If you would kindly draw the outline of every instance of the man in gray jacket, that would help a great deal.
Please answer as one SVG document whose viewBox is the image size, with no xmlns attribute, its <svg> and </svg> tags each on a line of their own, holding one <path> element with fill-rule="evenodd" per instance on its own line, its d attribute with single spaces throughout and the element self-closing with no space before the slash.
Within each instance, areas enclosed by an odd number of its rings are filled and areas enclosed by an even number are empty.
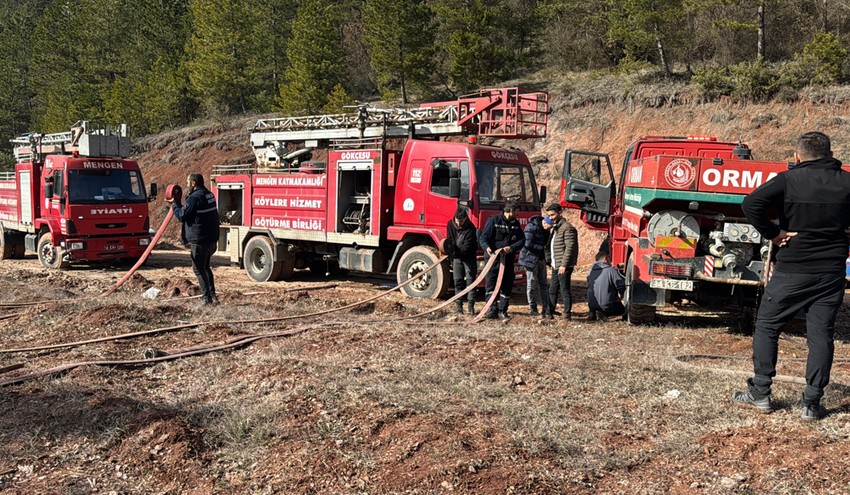
<svg viewBox="0 0 850 495">
<path fill-rule="evenodd" d="M 553 221 L 552 235 L 550 243 L 552 276 L 549 288 L 549 296 L 551 307 L 549 313 L 553 314 L 557 304 L 559 291 L 564 308 L 561 318 L 565 320 L 571 320 L 572 301 L 571 296 L 571 278 L 573 270 L 577 261 L 579 249 L 576 228 L 562 216 L 562 206 L 557 203 L 552 203 L 546 209 L 547 217 Z"/>
</svg>

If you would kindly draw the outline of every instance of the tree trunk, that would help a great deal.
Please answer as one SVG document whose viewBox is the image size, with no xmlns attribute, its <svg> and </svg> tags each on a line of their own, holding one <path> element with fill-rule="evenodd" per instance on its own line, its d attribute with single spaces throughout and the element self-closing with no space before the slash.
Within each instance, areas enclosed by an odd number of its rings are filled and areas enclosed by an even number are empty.
<svg viewBox="0 0 850 495">
<path fill-rule="evenodd" d="M 403 104 L 407 104 L 409 102 L 407 92 L 405 77 L 405 71 L 406 67 L 404 49 L 401 41 L 399 41 L 399 58 L 401 70 L 400 71 L 400 82 L 402 97 Z"/>
<path fill-rule="evenodd" d="M 661 65 L 664 73 L 667 78 L 671 77 L 671 73 L 662 42 L 657 24 L 654 24 L 653 27 L 658 51 Z"/>
<path fill-rule="evenodd" d="M 823 0 L 822 5 L 823 3 L 822 25 L 823 23 L 823 32 L 828 32 L 828 0 Z"/>
<path fill-rule="evenodd" d="M 758 5 L 758 17 L 757 21 L 758 27 L 757 61 L 763 61 L 765 57 L 765 15 L 764 8 L 765 0 L 761 0 Z"/>
</svg>

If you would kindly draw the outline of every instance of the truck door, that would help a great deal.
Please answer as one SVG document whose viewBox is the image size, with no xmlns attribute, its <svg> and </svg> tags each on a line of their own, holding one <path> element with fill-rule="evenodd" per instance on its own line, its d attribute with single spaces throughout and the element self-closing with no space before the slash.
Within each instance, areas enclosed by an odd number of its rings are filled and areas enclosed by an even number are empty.
<svg viewBox="0 0 850 495">
<path fill-rule="evenodd" d="M 581 209 L 584 222 L 595 228 L 607 230 L 609 217 L 612 212 L 615 195 L 615 183 L 613 177 L 613 171 L 608 155 L 584 151 L 569 150 L 565 152 L 563 175 L 560 202 L 567 207 Z"/>
<path fill-rule="evenodd" d="M 425 217 L 425 223 L 430 226 L 437 226 L 444 228 L 453 217 L 458 205 L 458 199 L 469 201 L 469 168 L 468 159 L 436 158 L 431 161 L 430 173 L 429 190 L 426 194 Z M 460 198 L 452 198 L 449 194 L 449 186 L 452 170 L 458 170 L 461 181 L 461 193 Z"/>
<path fill-rule="evenodd" d="M 52 188 L 52 197 L 45 197 L 47 211 L 45 216 L 57 218 L 60 218 L 64 215 L 66 199 L 65 191 L 64 168 L 56 168 L 55 165 L 49 178 Z"/>
</svg>

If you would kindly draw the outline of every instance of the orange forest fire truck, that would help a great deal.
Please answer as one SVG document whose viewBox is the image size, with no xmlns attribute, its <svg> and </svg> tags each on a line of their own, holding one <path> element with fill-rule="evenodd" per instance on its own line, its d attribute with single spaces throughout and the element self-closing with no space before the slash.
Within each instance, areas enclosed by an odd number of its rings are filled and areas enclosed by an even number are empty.
<svg viewBox="0 0 850 495">
<path fill-rule="evenodd" d="M 739 308 L 750 318 L 757 307 L 762 288 L 770 276 L 773 246 L 746 221 L 740 206 L 747 193 L 794 164 L 752 160 L 750 149 L 741 143 L 722 142 L 713 137 L 640 137 L 628 148 L 618 184 L 607 154 L 566 150 L 560 200 L 563 205 L 581 209 L 583 222 L 592 229 L 608 231 L 609 236 L 603 248 L 611 250 L 612 262 L 624 272 L 627 288 L 623 302 L 627 309 L 625 317 L 630 323 L 646 323 L 655 319 L 656 308 L 668 302 L 686 299 L 706 307 Z"/>
<path fill-rule="evenodd" d="M 150 242 L 148 201 L 140 169 L 135 161 L 126 159 L 131 151 L 126 125 L 90 129 L 86 121 L 75 125 L 69 132 L 25 135 L 12 140 L 16 162 L 15 171 L 0 174 L 0 259 L 24 258 L 25 250 L 36 252 L 41 263 L 48 268 L 66 268 L 70 262 L 116 260 L 137 261 Z M 156 195 L 156 184 L 151 184 L 150 200 Z"/>
<path fill-rule="evenodd" d="M 452 102 L 428 103 L 412 109 L 375 109 L 360 105 L 356 113 L 267 119 L 258 121 L 252 130 L 251 143 L 257 159 L 256 164 L 244 166 L 216 166 L 212 172 L 223 225 L 218 249 L 229 254 L 231 261 L 241 263 L 251 279 L 262 282 L 289 278 L 297 267 L 322 273 L 339 270 L 395 274 L 402 283 L 439 260 L 439 242 L 446 237 L 446 226 L 460 203 L 469 207 L 472 221 L 480 229 L 491 215 L 499 214 L 508 197 L 520 202 L 519 219 L 524 223 L 539 210 L 545 188 L 538 191 L 528 158 L 522 151 L 475 144 L 473 136 L 517 139 L 546 137 L 549 95 L 517 88 L 487 90 Z M 449 263 L 443 263 L 403 289 L 411 297 L 444 297 L 449 287 Z M 440 139 L 450 136 L 469 136 L 468 142 L 449 142 Z"/>
</svg>

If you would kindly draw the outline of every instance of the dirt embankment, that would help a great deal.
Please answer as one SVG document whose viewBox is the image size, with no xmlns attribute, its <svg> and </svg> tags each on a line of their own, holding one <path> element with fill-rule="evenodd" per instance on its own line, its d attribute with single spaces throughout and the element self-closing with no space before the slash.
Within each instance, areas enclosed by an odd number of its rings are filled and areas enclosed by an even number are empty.
<svg viewBox="0 0 850 495">
<path fill-rule="evenodd" d="M 544 139 L 520 141 L 495 142 L 500 145 L 517 147 L 527 152 L 535 167 L 539 185 L 546 185 L 555 197 L 562 171 L 564 150 L 577 149 L 609 153 L 617 175 L 621 168 L 626 148 L 636 137 L 644 135 L 688 135 L 715 136 L 724 140 L 740 140 L 750 145 L 756 159 L 773 160 L 790 160 L 795 138 L 804 131 L 819 130 L 831 136 L 836 158 L 850 161 L 850 105 L 816 105 L 811 103 L 746 105 L 726 101 L 704 104 L 666 106 L 655 108 L 621 105 L 597 105 L 574 108 L 566 105 L 566 99 L 552 93 L 548 136 Z M 244 117 L 225 123 L 198 125 L 145 138 L 136 142 L 137 158 L 144 170 L 147 182 L 158 182 L 162 188 L 169 183 L 183 184 L 188 173 L 199 171 L 208 177 L 214 165 L 232 165 L 252 162 L 254 158 L 250 147 L 248 128 L 257 117 Z M 588 231 L 573 212 L 569 217 L 580 230 L 581 255 L 580 263 L 590 263 L 602 237 L 600 233 Z M 154 206 L 153 225 L 157 225 L 164 215 L 163 197 L 159 198 Z M 177 239 L 177 226 L 171 226 L 166 239 Z"/>
</svg>

